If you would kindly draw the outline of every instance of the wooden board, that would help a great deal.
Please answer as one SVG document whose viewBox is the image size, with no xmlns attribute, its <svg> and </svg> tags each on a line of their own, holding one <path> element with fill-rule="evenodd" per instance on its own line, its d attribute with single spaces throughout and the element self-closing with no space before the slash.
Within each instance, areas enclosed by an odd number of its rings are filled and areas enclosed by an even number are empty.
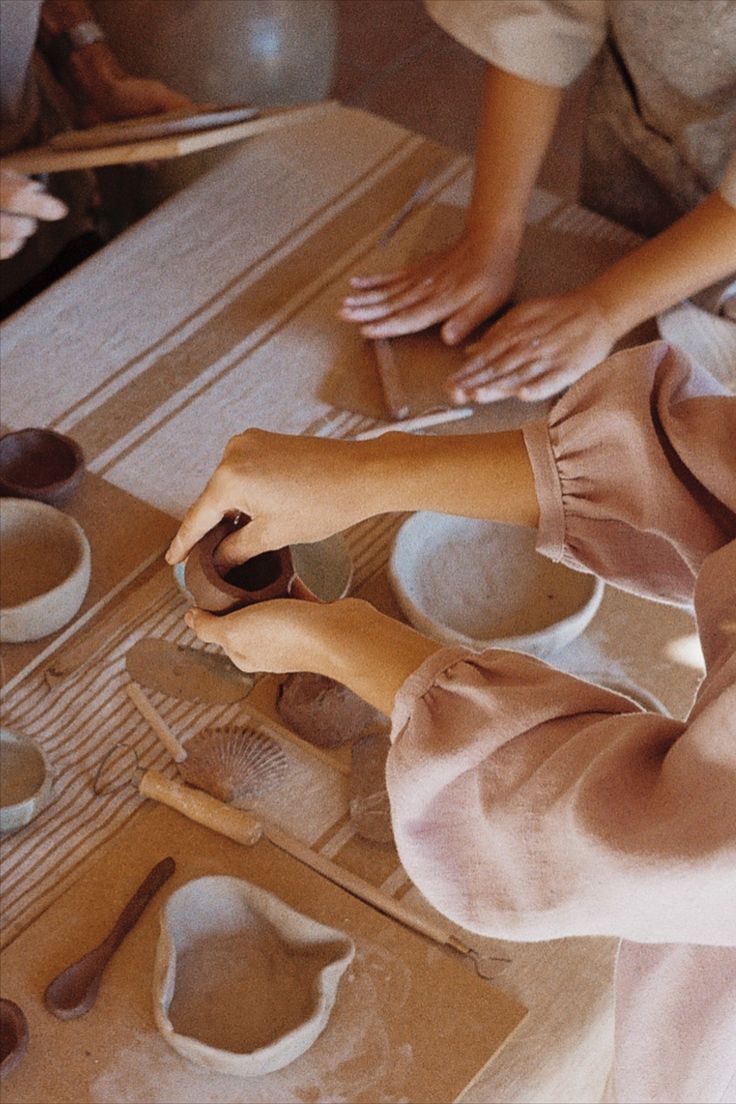
<svg viewBox="0 0 736 1104">
<path fill-rule="evenodd" d="M 251 848 L 243 848 L 189 821 L 164 806 L 141 810 L 107 848 L 101 860 L 7 949 L 0 960 L 2 993 L 22 1006 L 30 1025 L 30 1050 L 3 1087 L 3 1104 L 80 1104 L 151 1104 L 308 1102 L 448 1102 L 458 1098 L 526 1015 L 523 1007 L 474 974 L 469 963 L 370 908 L 264 841 Z M 291 906 L 349 933 L 356 942 L 356 960 L 341 984 L 333 1014 L 323 1034 L 309 1051 L 283 1070 L 264 1077 L 244 1080 L 201 1070 L 175 1053 L 156 1031 L 152 1015 L 151 976 L 161 907 L 173 889 L 193 878 L 218 872 L 243 877 L 276 893 Z M 42 993 L 58 971 L 104 937 L 124 902 L 152 866 L 167 854 L 175 857 L 177 869 L 110 963 L 95 1007 L 78 1021 L 60 1022 L 43 1009 Z"/>
<path fill-rule="evenodd" d="M 95 168 L 107 165 L 127 164 L 170 159 L 251 137 L 267 131 L 308 121 L 334 108 L 333 100 L 262 112 L 255 118 L 234 124 L 210 127 L 185 134 L 175 134 L 110 145 L 105 144 L 90 148 L 62 149 L 46 145 L 17 151 L 2 158 L 3 167 L 29 174 Z"/>
</svg>

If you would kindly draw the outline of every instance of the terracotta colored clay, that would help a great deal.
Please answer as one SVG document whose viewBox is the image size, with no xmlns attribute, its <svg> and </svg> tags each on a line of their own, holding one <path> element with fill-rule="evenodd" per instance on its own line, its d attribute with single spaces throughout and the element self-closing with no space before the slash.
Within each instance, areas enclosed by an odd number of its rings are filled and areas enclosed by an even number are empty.
<svg viewBox="0 0 736 1104">
<path fill-rule="evenodd" d="M 95 1001 L 103 973 L 110 959 L 142 914 L 146 906 L 157 891 L 175 872 L 175 861 L 170 857 L 161 861 L 153 868 L 125 907 L 107 938 L 102 943 L 65 969 L 48 985 L 44 995 L 44 1002 L 47 1009 L 60 1019 L 67 1020 L 77 1018 L 90 1010 Z"/>
<path fill-rule="evenodd" d="M 40 428 L 28 428 L 15 432 L 9 433 L 0 438 L 0 493 L 12 496 L 36 499 L 58 507 L 68 500 L 80 484 L 85 468 L 83 452 L 79 445 L 71 438 L 52 430 Z"/>
<path fill-rule="evenodd" d="M 278 742 L 265 734 L 243 726 L 231 725 L 223 727 L 205 728 L 186 742 L 186 759 L 178 765 L 185 782 L 211 794 L 221 801 L 230 802 L 252 799 L 280 785 L 287 771 L 287 759 Z"/>
<path fill-rule="evenodd" d="M 280 685 L 277 704 L 278 711 L 291 729 L 317 747 L 332 748 L 350 742 L 370 732 L 382 731 L 390 727 L 387 718 L 343 685 L 327 677 L 307 672 L 297 672 L 286 677 Z"/>
<path fill-rule="evenodd" d="M 5 1079 L 21 1060 L 27 1050 L 29 1033 L 26 1017 L 20 1007 L 15 1002 L 1 997 L 0 1002 L 0 1080 Z"/>
<path fill-rule="evenodd" d="M 294 597 L 318 600 L 296 575 L 289 547 L 263 553 L 223 572 L 215 563 L 215 550 L 224 539 L 248 520 L 225 518 L 202 538 L 190 551 L 185 568 L 185 585 L 199 607 L 217 614 L 224 614 L 254 603 L 282 597 Z"/>
</svg>

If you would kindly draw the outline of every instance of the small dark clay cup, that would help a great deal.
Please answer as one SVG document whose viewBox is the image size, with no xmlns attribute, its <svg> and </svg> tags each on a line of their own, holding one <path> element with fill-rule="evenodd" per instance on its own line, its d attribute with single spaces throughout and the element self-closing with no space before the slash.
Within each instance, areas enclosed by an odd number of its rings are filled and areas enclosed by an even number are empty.
<svg viewBox="0 0 736 1104">
<path fill-rule="evenodd" d="M 0 998 L 0 1080 L 4 1080 L 19 1063 L 27 1050 L 29 1033 L 26 1017 L 20 1007 L 14 1002 L 4 998 Z"/>
<path fill-rule="evenodd" d="M 282 597 L 299 597 L 316 600 L 295 573 L 291 553 L 288 547 L 263 553 L 223 572 L 215 565 L 215 550 L 223 539 L 247 521 L 226 518 L 206 534 L 190 551 L 185 568 L 185 584 L 198 607 L 217 614 L 225 614 L 251 604 Z"/>
<path fill-rule="evenodd" d="M 85 469 L 83 452 L 75 440 L 53 430 L 38 428 L 28 428 L 9 433 L 0 438 L 0 493 L 11 496 L 36 499 L 57 507 L 66 502 L 78 487 Z"/>
</svg>

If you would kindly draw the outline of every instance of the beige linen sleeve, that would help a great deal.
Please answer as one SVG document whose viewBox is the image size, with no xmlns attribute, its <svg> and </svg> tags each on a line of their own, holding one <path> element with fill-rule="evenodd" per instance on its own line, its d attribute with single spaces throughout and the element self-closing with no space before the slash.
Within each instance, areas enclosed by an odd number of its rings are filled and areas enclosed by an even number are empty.
<svg viewBox="0 0 736 1104">
<path fill-rule="evenodd" d="M 525 940 L 605 934 L 643 942 L 736 945 L 736 555 L 735 400 L 720 396 L 707 377 L 662 343 L 612 358 L 582 380 L 553 408 L 548 429 L 535 431 L 530 441 L 542 513 L 541 544 L 578 564 L 600 563 L 646 592 L 648 571 L 656 571 L 655 592 L 668 590 L 656 553 L 668 554 L 678 597 L 693 591 L 708 670 L 690 717 L 685 723 L 642 711 L 628 699 L 560 672 L 531 657 L 494 648 L 478 656 L 462 649 L 438 651 L 401 687 L 394 710 L 387 779 L 396 842 L 406 871 L 436 908 L 468 929 L 503 938 Z"/>
<path fill-rule="evenodd" d="M 605 39 L 607 18 L 604 0 L 424 0 L 428 13 L 440 26 L 462 44 L 502 70 L 541 84 L 559 87 L 567 86 L 582 72 L 596 54 Z"/>
</svg>

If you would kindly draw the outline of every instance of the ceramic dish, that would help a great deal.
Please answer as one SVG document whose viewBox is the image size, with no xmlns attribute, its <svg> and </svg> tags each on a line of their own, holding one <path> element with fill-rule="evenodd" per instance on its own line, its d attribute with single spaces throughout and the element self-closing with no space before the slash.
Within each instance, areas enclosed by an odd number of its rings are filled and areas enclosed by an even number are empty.
<svg viewBox="0 0 736 1104">
<path fill-rule="evenodd" d="M 602 581 L 591 575 L 574 571 L 540 556 L 535 550 L 535 531 L 525 527 L 419 512 L 402 525 L 395 540 L 389 566 L 389 579 L 400 607 L 412 625 L 429 636 L 447 645 L 461 645 L 479 651 L 494 645 L 544 657 L 563 647 L 586 629 L 600 603 L 604 589 Z"/>
<path fill-rule="evenodd" d="M 50 505 L 27 499 L 1 498 L 0 503 L 0 555 L 2 566 L 0 581 L 0 641 L 19 642 L 36 640 L 55 632 L 71 620 L 80 608 L 88 589 L 91 567 L 90 547 L 84 532 L 75 520 Z"/>
<path fill-rule="evenodd" d="M 52 773 L 47 758 L 39 745 L 28 737 L 14 733 L 5 728 L 0 728 L 0 836 L 17 830 L 28 824 L 47 803 L 52 792 Z"/>
<path fill-rule="evenodd" d="M 298 544 L 291 546 L 291 553 L 294 569 L 309 589 L 320 601 L 330 602 L 346 596 L 349 591 L 352 579 L 352 563 L 343 538 L 338 533 L 322 541 L 309 544 Z M 185 581 L 185 564 L 177 564 L 174 569 L 174 575 L 179 586 L 189 599 L 193 600 Z"/>
<path fill-rule="evenodd" d="M 71 438 L 51 430 L 40 428 L 29 428 L 9 433 L 0 438 L 0 494 L 36 499 L 58 507 L 68 500 L 77 488 L 84 474 L 84 458 L 80 446 Z"/>
<path fill-rule="evenodd" d="M 5 998 L 0 998 L 0 1080 L 4 1080 L 20 1062 L 27 1050 L 29 1035 L 26 1017 L 21 1008 L 14 1002 Z"/>
<path fill-rule="evenodd" d="M 327 927 L 291 908 L 272 893 L 232 876 L 208 876 L 186 883 L 170 897 L 161 914 L 161 929 L 154 970 L 154 1015 L 158 1029 L 169 1044 L 184 1057 L 205 1068 L 244 1077 L 260 1076 L 282 1068 L 304 1053 L 324 1030 L 335 1002 L 340 980 L 355 955 L 354 942 L 343 932 Z"/>
</svg>

